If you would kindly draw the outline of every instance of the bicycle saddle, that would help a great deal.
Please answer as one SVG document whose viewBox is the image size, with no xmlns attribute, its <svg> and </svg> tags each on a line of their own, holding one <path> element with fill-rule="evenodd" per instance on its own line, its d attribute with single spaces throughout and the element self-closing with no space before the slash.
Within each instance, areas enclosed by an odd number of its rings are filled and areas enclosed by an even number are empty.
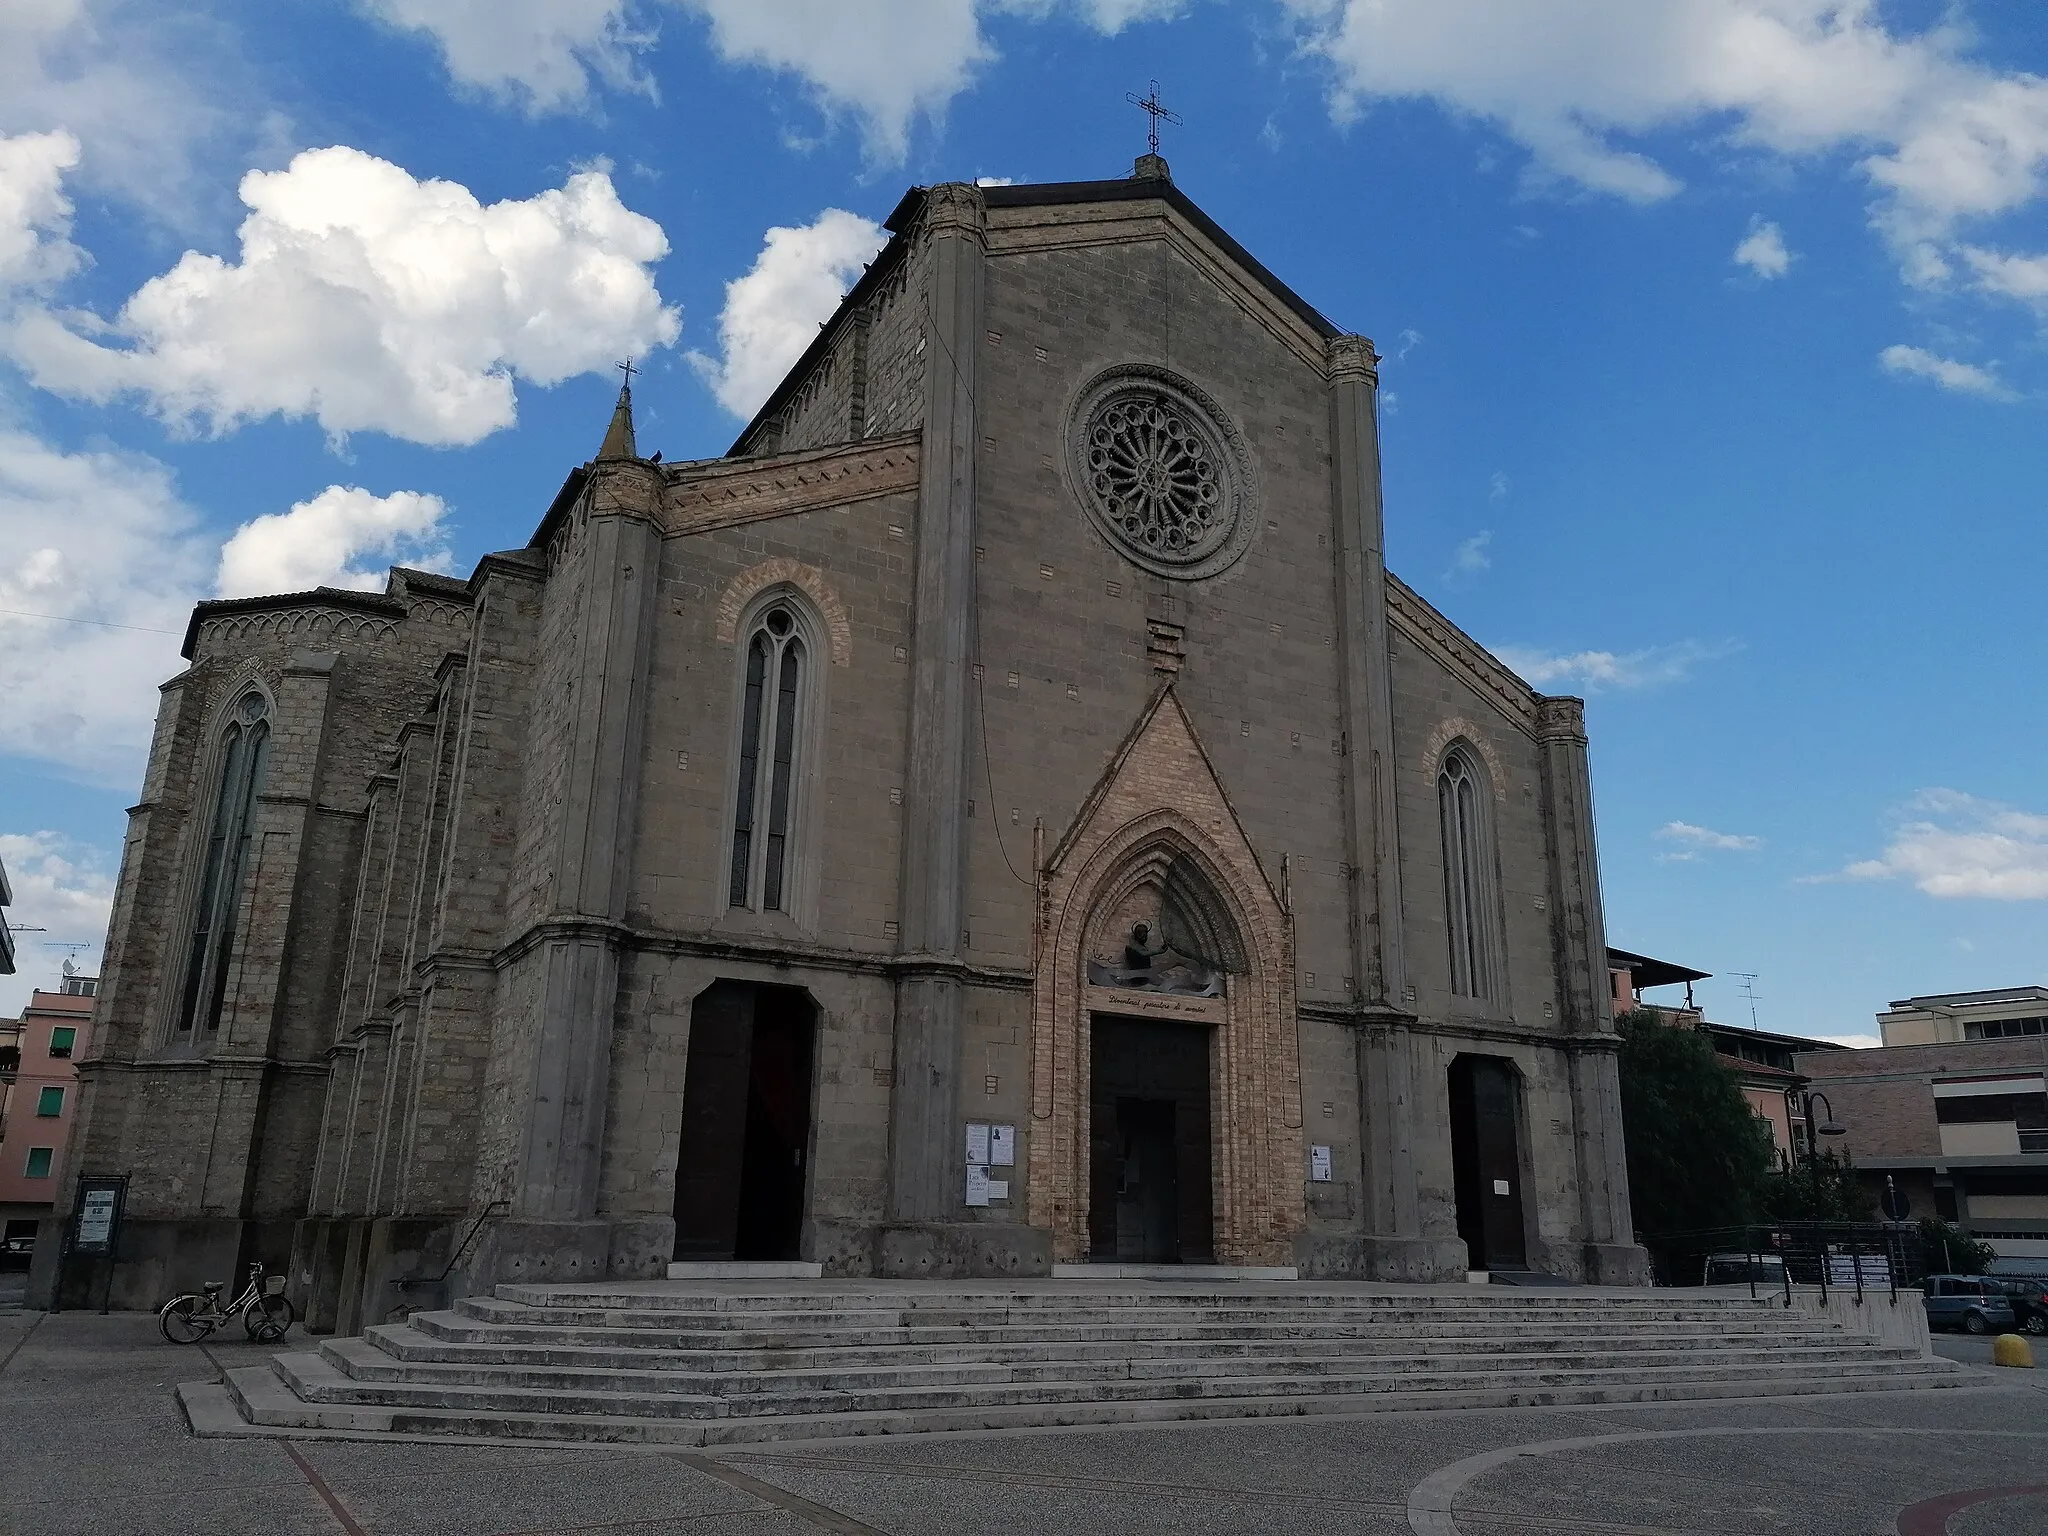
<svg viewBox="0 0 2048 1536">
<path fill-rule="evenodd" d="M 221 1292 L 225 1287 L 225 1282 L 216 1280 L 203 1282 L 203 1290 L 209 1294 L 215 1294 Z"/>
</svg>

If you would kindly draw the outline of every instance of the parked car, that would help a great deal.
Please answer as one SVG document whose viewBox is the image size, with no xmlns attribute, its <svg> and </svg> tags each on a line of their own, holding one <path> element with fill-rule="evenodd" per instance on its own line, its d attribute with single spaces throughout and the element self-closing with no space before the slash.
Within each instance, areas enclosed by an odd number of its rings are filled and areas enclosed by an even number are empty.
<svg viewBox="0 0 2048 1536">
<path fill-rule="evenodd" d="M 1986 1276 L 1987 1280 L 2005 1292 L 2020 1329 L 2031 1335 L 2048 1336 L 2048 1277 L 2034 1276 Z"/>
<path fill-rule="evenodd" d="M 2009 1331 L 2015 1326 L 2016 1318 L 2013 1308 L 1999 1281 L 1984 1276 L 1928 1275 L 1924 1281 L 1924 1302 L 1930 1329 L 1958 1328 L 1975 1335 Z"/>
</svg>

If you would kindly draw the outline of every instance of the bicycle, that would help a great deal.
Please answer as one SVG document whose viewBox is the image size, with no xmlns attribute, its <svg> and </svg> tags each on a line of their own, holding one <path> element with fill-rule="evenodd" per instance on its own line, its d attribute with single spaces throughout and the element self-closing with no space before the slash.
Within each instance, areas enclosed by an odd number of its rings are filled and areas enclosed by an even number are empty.
<svg viewBox="0 0 2048 1536">
<path fill-rule="evenodd" d="M 270 1343 L 282 1338 L 297 1317 L 292 1303 L 282 1294 L 286 1281 L 283 1275 L 266 1276 L 262 1262 L 251 1263 L 245 1289 L 230 1302 L 222 1304 L 225 1281 L 205 1281 L 202 1291 L 185 1293 L 168 1300 L 159 1310 L 159 1328 L 168 1341 L 178 1344 L 197 1344 L 238 1313 L 252 1342 Z"/>
</svg>

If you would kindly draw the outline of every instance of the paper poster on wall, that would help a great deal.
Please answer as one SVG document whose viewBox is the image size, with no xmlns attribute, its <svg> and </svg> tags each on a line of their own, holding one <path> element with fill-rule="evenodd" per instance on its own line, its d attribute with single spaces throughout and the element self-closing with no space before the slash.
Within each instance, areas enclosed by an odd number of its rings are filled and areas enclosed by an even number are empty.
<svg viewBox="0 0 2048 1536">
<path fill-rule="evenodd" d="M 970 1164 L 987 1165 L 990 1161 L 990 1126 L 985 1123 L 969 1123 L 966 1132 L 966 1161 Z"/>
<path fill-rule="evenodd" d="M 1310 1181 L 1315 1182 L 1330 1182 L 1332 1178 L 1332 1149 L 1325 1145 L 1313 1145 L 1310 1150 Z"/>
<path fill-rule="evenodd" d="M 989 1205 L 992 1191 L 988 1167 L 983 1164 L 968 1164 L 966 1172 L 966 1204 L 971 1207 L 984 1207 Z"/>
<path fill-rule="evenodd" d="M 1510 1185 L 1507 1179 L 1494 1179 L 1492 1183 L 1493 1193 L 1498 1196 L 1507 1196 L 1510 1192 Z"/>
<path fill-rule="evenodd" d="M 1015 1164 L 1015 1126 L 1011 1124 L 998 1124 L 990 1126 L 989 1164 L 1006 1168 Z"/>
<path fill-rule="evenodd" d="M 1008 1181 L 991 1179 L 988 1184 L 989 1195 L 991 1200 L 1006 1200 L 1010 1198 Z"/>
</svg>

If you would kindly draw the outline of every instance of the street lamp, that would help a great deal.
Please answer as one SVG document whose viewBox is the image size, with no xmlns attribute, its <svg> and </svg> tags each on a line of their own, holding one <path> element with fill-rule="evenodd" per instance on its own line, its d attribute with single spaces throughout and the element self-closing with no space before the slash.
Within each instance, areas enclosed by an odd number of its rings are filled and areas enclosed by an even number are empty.
<svg viewBox="0 0 2048 1536">
<path fill-rule="evenodd" d="M 1788 1115 L 1801 1115 L 1807 1131 L 1806 1154 L 1809 1161 L 1817 1159 L 1817 1136 L 1839 1137 L 1846 1134 L 1848 1127 L 1834 1118 L 1831 1103 L 1823 1091 L 1806 1089 L 1796 1085 L 1785 1090 Z M 1814 1106 L 1817 1099 L 1825 1108 L 1824 1116 L 1817 1121 Z"/>
</svg>

